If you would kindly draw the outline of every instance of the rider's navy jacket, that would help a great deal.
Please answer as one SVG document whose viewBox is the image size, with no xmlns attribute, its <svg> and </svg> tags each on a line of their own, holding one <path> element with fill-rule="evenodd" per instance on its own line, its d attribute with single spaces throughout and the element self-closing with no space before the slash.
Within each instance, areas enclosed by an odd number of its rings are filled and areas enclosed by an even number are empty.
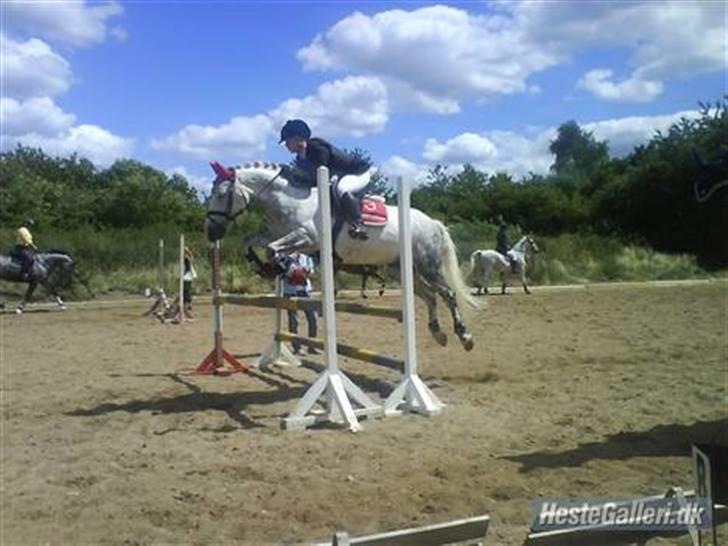
<svg viewBox="0 0 728 546">
<path fill-rule="evenodd" d="M 362 174 L 368 170 L 370 166 L 367 161 L 353 154 L 345 152 L 335 147 L 325 140 L 318 138 L 312 138 L 307 141 L 305 158 L 297 157 L 294 165 L 306 173 L 314 186 L 316 182 L 316 169 L 321 166 L 329 167 L 330 175 L 339 177 L 350 174 Z"/>
<path fill-rule="evenodd" d="M 505 229 L 500 229 L 497 235 L 497 241 L 496 250 L 502 254 L 506 254 L 509 251 L 510 247 L 507 233 Z"/>
</svg>

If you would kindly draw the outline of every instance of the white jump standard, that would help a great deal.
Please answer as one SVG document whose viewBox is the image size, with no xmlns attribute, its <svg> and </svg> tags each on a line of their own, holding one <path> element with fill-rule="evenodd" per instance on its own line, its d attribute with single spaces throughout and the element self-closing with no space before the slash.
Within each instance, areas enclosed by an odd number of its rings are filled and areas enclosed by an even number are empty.
<svg viewBox="0 0 728 546">
<path fill-rule="evenodd" d="M 376 404 L 339 369 L 336 345 L 336 324 L 333 267 L 333 246 L 331 226 L 330 188 L 329 173 L 327 167 L 320 167 L 317 172 L 319 207 L 319 215 L 318 232 L 320 244 L 322 296 L 324 331 L 324 351 L 326 368 L 318 377 L 288 417 L 283 419 L 282 426 L 289 430 L 299 430 L 316 423 L 330 421 L 339 422 L 343 421 L 351 431 L 358 431 L 361 427 L 356 416 L 382 415 L 382 408 Z M 318 412 L 313 409 L 318 400 L 325 395 L 324 410 Z M 352 400 L 359 406 L 356 410 L 352 404 Z"/>
</svg>

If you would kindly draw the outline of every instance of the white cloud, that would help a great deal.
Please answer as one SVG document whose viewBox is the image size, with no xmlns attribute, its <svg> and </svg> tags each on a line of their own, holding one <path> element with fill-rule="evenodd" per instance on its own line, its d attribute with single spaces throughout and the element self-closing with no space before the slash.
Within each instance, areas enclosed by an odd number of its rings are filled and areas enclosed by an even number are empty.
<svg viewBox="0 0 728 546">
<path fill-rule="evenodd" d="M 102 42 L 107 38 L 107 19 L 122 14 L 124 8 L 117 2 L 109 2 L 102 4 L 90 4 L 84 1 L 23 2 L 10 1 L 4 3 L 3 7 L 5 28 L 13 32 L 41 36 L 49 40 L 62 42 L 77 46 L 84 46 Z M 120 30 L 113 30 L 114 35 L 118 37 Z"/>
<path fill-rule="evenodd" d="M 613 99 L 618 95 L 640 93 L 635 89 L 643 85 L 643 93 L 654 96 L 658 94 L 656 86 L 669 79 L 685 78 L 702 73 L 724 70 L 726 45 L 725 25 L 727 5 L 723 2 L 700 1 L 696 2 L 653 1 L 616 3 L 604 1 L 584 3 L 566 2 L 528 2 L 513 4 L 513 14 L 519 25 L 538 43 L 555 45 L 559 51 L 569 54 L 595 47 L 620 47 L 632 52 L 629 64 L 634 70 L 626 81 L 611 88 L 607 82 L 587 88 L 602 98 Z"/>
<path fill-rule="evenodd" d="M 41 147 L 47 154 L 65 156 L 75 153 L 90 160 L 99 165 L 107 165 L 118 159 L 131 156 L 134 146 L 134 140 L 117 136 L 103 128 L 93 125 L 82 124 L 71 128 L 55 135 L 46 135 L 35 133 L 20 135 L 3 136 L 3 143 L 6 148 L 11 148 L 18 144 L 33 147 Z"/>
<path fill-rule="evenodd" d="M 600 72 L 585 76 L 582 85 L 599 97 L 611 100 L 650 100 L 660 93 L 665 80 L 725 69 L 725 34 L 726 4 L 721 2 L 591 2 L 587 3 L 564 2 L 503 2 L 494 4 L 486 14 L 474 14 L 458 8 L 440 5 L 409 10 L 388 10 L 370 16 L 357 12 L 339 21 L 298 51 L 298 58 L 307 70 L 338 70 L 377 76 L 388 86 L 391 101 L 396 109 L 419 109 L 440 114 L 458 112 L 463 101 L 486 99 L 491 96 L 539 92 L 539 87 L 527 81 L 530 76 L 594 48 L 620 48 L 630 53 L 631 74 L 618 84 Z"/>
<path fill-rule="evenodd" d="M 462 134 L 444 143 L 440 143 L 435 139 L 428 139 L 425 143 L 425 147 L 423 155 L 426 159 L 435 162 L 460 163 L 485 161 L 498 155 L 497 149 L 491 141 L 485 136 L 467 132 Z"/>
<path fill-rule="evenodd" d="M 645 81 L 634 78 L 631 78 L 618 83 L 610 81 L 613 73 L 610 69 L 595 69 L 586 73 L 582 79 L 578 82 L 577 86 L 586 89 L 598 97 L 606 100 L 610 100 L 630 102 L 649 102 L 663 92 L 663 84 L 659 81 Z"/>
<path fill-rule="evenodd" d="M 506 172 L 517 177 L 525 176 L 530 173 L 547 174 L 554 159 L 549 150 L 550 143 L 557 135 L 557 127 L 536 129 L 532 128 L 525 135 L 509 131 L 492 131 L 479 134 L 463 133 L 443 142 L 430 138 L 425 143 L 422 155 L 431 165 L 437 163 L 453 168 L 458 168 L 467 163 L 474 165 L 478 169 L 489 173 Z M 625 156 L 637 146 L 648 143 L 657 130 L 665 132 L 673 124 L 682 118 L 693 119 L 699 116 L 698 111 L 681 111 L 672 114 L 652 116 L 638 116 L 603 120 L 580 124 L 581 128 L 592 133 L 597 141 L 608 141 L 610 154 L 614 156 Z M 418 170 L 426 171 L 430 166 L 413 163 L 396 157 L 392 159 L 391 169 L 397 173 Z"/>
<path fill-rule="evenodd" d="M 386 87 L 376 78 L 352 77 L 322 84 L 315 94 L 300 99 L 294 98 L 286 100 L 270 112 L 250 117 L 239 116 L 220 126 L 189 125 L 169 136 L 152 141 L 152 147 L 159 150 L 173 151 L 202 159 L 209 159 L 223 155 L 237 161 L 259 158 L 265 154 L 267 140 L 278 136 L 277 129 L 289 118 L 305 118 L 316 134 L 327 138 L 339 135 L 359 136 L 381 131 L 388 121 Z"/>
<path fill-rule="evenodd" d="M 64 112 L 49 98 L 32 98 L 25 101 L 17 101 L 10 98 L 0 97 L 0 118 L 2 122 L 2 131 L 4 135 L 12 135 L 16 136 L 31 133 L 47 136 L 51 136 L 70 129 L 75 121 L 75 116 Z"/>
<path fill-rule="evenodd" d="M 251 117 L 238 116 L 233 118 L 226 124 L 219 126 L 188 125 L 176 133 L 161 139 L 154 139 L 151 144 L 154 149 L 178 152 L 201 159 L 212 159 L 216 157 L 225 156 L 237 160 L 244 160 L 262 156 L 264 152 L 267 138 L 272 134 L 273 128 L 270 118 L 264 114 Z"/>
<path fill-rule="evenodd" d="M 487 173 L 506 172 L 515 176 L 525 176 L 531 172 L 546 174 L 553 159 L 548 149 L 549 142 L 555 135 L 554 128 L 538 131 L 535 135 L 527 136 L 508 131 L 492 131 L 479 134 L 471 133 L 463 133 L 443 142 L 431 138 L 425 142 L 423 157 L 431 162 L 453 167 L 460 167 L 465 164 L 470 164 Z"/>
<path fill-rule="evenodd" d="M 440 113 L 458 112 L 460 100 L 479 97 L 484 94 L 509 94 L 527 90 L 526 79 L 529 74 L 555 64 L 557 59 L 551 52 L 532 43 L 510 19 L 502 16 L 473 15 L 461 9 L 439 5 L 409 11 L 399 10 L 384 11 L 372 16 L 356 13 L 340 21 L 297 53 L 306 69 L 339 69 L 359 71 L 380 76 L 406 90 L 405 96 L 419 96 L 421 108 Z"/>
<path fill-rule="evenodd" d="M 68 62 L 62 57 L 53 51 L 49 45 L 42 41 L 34 38 L 23 42 L 16 41 L 0 33 L 0 52 L 3 58 L 2 89 L 3 95 L 19 99 L 31 97 L 53 96 L 64 93 L 69 89 L 73 76 Z"/>
<path fill-rule="evenodd" d="M 388 158 L 380 165 L 379 170 L 382 174 L 392 180 L 401 175 L 405 180 L 410 181 L 416 185 L 424 183 L 427 179 L 429 172 L 429 166 L 425 164 L 418 164 L 400 156 L 395 155 Z"/>
<path fill-rule="evenodd" d="M 657 131 L 666 132 L 672 124 L 677 123 L 681 118 L 696 119 L 700 115 L 698 111 L 692 110 L 676 112 L 672 114 L 651 116 L 636 116 L 585 123 L 582 128 L 593 133 L 594 137 L 598 140 L 608 140 L 610 154 L 616 156 L 623 156 L 629 154 L 637 145 L 645 144 L 654 136 Z"/>
<path fill-rule="evenodd" d="M 365 77 L 350 77 L 322 84 L 314 95 L 310 95 L 302 99 L 288 99 L 268 114 L 275 125 L 279 126 L 290 118 L 305 118 L 315 132 L 321 136 L 330 137 L 340 135 L 361 136 L 382 131 L 388 120 L 388 100 L 386 87 L 379 78 Z"/>
</svg>

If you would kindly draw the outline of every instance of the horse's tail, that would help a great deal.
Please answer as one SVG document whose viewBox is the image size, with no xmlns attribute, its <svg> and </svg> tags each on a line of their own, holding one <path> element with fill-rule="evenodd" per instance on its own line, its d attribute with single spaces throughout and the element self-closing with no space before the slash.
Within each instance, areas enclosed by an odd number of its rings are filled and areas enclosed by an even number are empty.
<svg viewBox="0 0 728 546">
<path fill-rule="evenodd" d="M 458 298 L 469 305 L 474 308 L 478 308 L 479 304 L 471 295 L 461 273 L 458 261 L 456 249 L 448 230 L 444 225 L 440 224 L 442 236 L 442 241 L 441 254 L 444 274 L 449 286 L 453 289 Z"/>
</svg>

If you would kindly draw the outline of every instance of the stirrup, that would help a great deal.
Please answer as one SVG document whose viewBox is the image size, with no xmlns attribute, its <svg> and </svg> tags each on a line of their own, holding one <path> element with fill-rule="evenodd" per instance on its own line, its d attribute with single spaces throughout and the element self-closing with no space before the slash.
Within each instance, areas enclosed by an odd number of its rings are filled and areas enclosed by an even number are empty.
<svg viewBox="0 0 728 546">
<path fill-rule="evenodd" d="M 368 235 L 366 232 L 362 231 L 358 224 L 352 224 L 349 229 L 348 233 L 352 238 L 362 240 L 368 240 Z"/>
</svg>

